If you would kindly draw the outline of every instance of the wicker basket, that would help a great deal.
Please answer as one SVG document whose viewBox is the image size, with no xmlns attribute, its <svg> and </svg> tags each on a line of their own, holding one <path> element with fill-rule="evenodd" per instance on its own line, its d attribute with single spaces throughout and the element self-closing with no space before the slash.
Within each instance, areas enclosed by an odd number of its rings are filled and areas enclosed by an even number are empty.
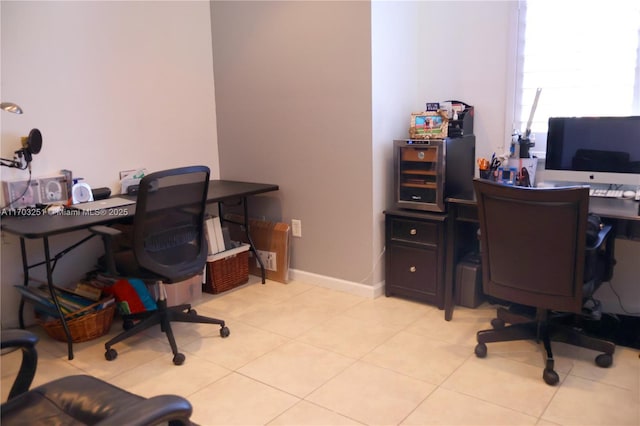
<svg viewBox="0 0 640 426">
<path fill-rule="evenodd" d="M 116 305 L 109 300 L 113 298 L 109 298 L 100 301 L 75 312 L 65 315 L 65 319 L 73 342 L 75 343 L 88 341 L 104 335 L 109 331 L 113 320 Z M 62 323 L 59 319 L 44 321 L 37 317 L 38 322 L 45 330 L 49 336 L 57 340 L 66 342 L 67 338 Z M 98 306 L 107 302 L 112 303 L 101 310 L 95 310 Z"/>
<path fill-rule="evenodd" d="M 237 249 L 229 250 L 230 254 L 212 261 L 207 262 L 206 282 L 203 286 L 203 291 L 210 293 L 217 294 L 231 289 L 248 282 L 248 266 L 249 246 L 245 245 Z M 215 256 L 225 255 L 225 251 Z"/>
</svg>

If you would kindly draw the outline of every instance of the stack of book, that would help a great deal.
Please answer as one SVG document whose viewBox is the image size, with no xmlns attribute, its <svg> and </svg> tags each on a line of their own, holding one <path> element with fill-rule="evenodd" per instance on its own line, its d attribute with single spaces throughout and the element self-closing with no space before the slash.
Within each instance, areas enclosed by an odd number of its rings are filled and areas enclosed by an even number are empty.
<svg viewBox="0 0 640 426">
<path fill-rule="evenodd" d="M 102 303 L 97 303 L 101 297 L 101 291 L 98 289 L 90 289 L 90 285 L 81 283 L 74 288 L 64 288 L 54 287 L 56 298 L 64 315 L 75 313 L 95 304 L 94 310 L 87 310 L 87 313 L 103 309 L 113 302 L 113 299 L 109 299 Z M 19 285 L 14 286 L 25 298 L 35 302 L 38 307 L 46 314 L 53 314 L 57 313 L 49 287 L 44 284 L 39 285 L 31 285 L 27 286 Z"/>
<path fill-rule="evenodd" d="M 221 226 L 221 222 L 219 217 L 215 216 L 207 219 L 205 225 L 208 243 L 209 247 L 208 254 L 211 255 L 227 250 L 227 248 L 232 248 L 229 243 L 228 230 Z"/>
</svg>

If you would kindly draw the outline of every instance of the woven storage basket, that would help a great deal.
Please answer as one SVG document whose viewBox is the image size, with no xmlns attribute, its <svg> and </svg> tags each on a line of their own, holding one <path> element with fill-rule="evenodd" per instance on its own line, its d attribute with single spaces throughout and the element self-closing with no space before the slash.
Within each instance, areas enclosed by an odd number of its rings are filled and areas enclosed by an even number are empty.
<svg viewBox="0 0 640 426">
<path fill-rule="evenodd" d="M 237 249 L 229 250 L 232 254 L 219 259 L 207 262 L 207 268 L 206 281 L 203 287 L 203 291 L 210 293 L 217 294 L 231 289 L 248 282 L 248 266 L 249 246 L 245 245 Z M 224 255 L 225 252 L 222 252 L 215 256 Z"/>
<path fill-rule="evenodd" d="M 100 301 L 76 312 L 65 315 L 66 324 L 71 335 L 72 341 L 76 343 L 91 340 L 104 335 L 109 331 L 113 320 L 116 304 L 112 303 L 108 306 L 99 310 L 95 310 L 99 305 L 107 302 L 113 298 L 108 298 Z M 38 322 L 45 330 L 49 336 L 57 340 L 66 342 L 67 338 L 61 320 L 57 319 L 48 321 L 43 321 L 38 318 Z"/>
</svg>

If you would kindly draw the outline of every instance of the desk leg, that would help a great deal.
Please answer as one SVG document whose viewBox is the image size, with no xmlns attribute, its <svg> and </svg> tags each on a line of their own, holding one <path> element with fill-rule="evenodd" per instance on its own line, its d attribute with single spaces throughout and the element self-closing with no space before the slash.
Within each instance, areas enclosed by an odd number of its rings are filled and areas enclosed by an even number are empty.
<svg viewBox="0 0 640 426">
<path fill-rule="evenodd" d="M 449 206 L 449 216 L 447 219 L 446 248 L 445 279 L 444 309 L 445 311 L 445 320 L 449 322 L 452 318 L 454 305 L 454 293 L 455 265 L 454 258 L 457 251 L 456 244 L 456 214 L 457 216 L 456 207 L 451 204 Z"/>
<path fill-rule="evenodd" d="M 248 212 L 248 208 L 247 197 L 242 197 L 241 202 L 243 206 L 243 223 L 236 222 L 232 222 L 244 227 L 245 233 L 246 238 L 250 246 L 251 251 L 255 257 L 259 265 L 261 270 L 261 274 L 262 284 L 266 284 L 266 271 L 263 263 L 257 252 L 257 250 L 250 235 L 250 229 Z M 218 213 L 221 220 L 224 220 L 223 204 L 221 201 L 218 205 Z"/>
<path fill-rule="evenodd" d="M 25 287 L 28 286 L 29 280 L 29 269 L 26 250 L 25 239 L 22 237 L 20 237 L 20 243 L 22 260 L 23 268 L 23 275 L 24 279 L 23 284 Z M 23 297 L 21 297 L 19 307 L 19 325 L 21 329 L 25 329 L 24 319 L 24 315 L 23 315 L 25 303 Z"/>
<path fill-rule="evenodd" d="M 262 284 L 266 284 L 266 273 L 264 265 L 259 255 L 258 254 L 254 244 L 250 236 L 249 222 L 247 197 L 243 197 L 244 219 L 244 225 L 247 239 L 250 245 L 250 248 L 258 262 L 260 266 L 261 272 L 261 280 Z"/>
<path fill-rule="evenodd" d="M 47 281 L 50 293 L 58 314 L 60 320 L 67 338 L 68 350 L 68 359 L 71 360 L 74 358 L 73 351 L 73 345 L 72 338 L 62 311 L 58 301 L 57 296 L 54 290 L 52 273 L 51 260 L 48 238 L 44 236 L 43 240 Z"/>
<path fill-rule="evenodd" d="M 51 257 L 49 246 L 49 242 L 47 237 L 43 237 L 45 260 L 32 264 L 28 263 L 27 253 L 26 249 L 25 238 L 21 237 L 20 240 L 24 279 L 23 284 L 25 287 L 29 285 L 29 269 L 43 265 L 46 267 L 47 282 L 51 296 L 67 337 L 69 357 L 69 361 L 73 359 L 72 343 L 72 338 L 65 320 L 53 287 L 53 271 L 58 260 L 69 252 L 95 236 L 95 234 L 91 234 L 68 247 Z M 24 318 L 24 309 L 25 303 L 24 298 L 21 298 L 19 308 L 19 322 L 20 328 L 25 329 Z"/>
</svg>

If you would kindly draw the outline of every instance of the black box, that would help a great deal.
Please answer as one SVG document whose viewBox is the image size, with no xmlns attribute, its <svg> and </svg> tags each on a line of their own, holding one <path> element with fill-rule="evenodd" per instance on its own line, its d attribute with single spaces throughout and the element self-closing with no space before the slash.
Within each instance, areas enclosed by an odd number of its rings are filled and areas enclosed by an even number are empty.
<svg viewBox="0 0 640 426">
<path fill-rule="evenodd" d="M 465 109 L 457 114 L 458 115 L 457 119 L 450 118 L 448 125 L 448 137 L 461 137 L 466 135 L 473 134 L 474 108 L 473 106 L 457 101 L 451 101 L 454 103 L 462 103 Z"/>
<path fill-rule="evenodd" d="M 481 265 L 477 256 L 473 257 L 467 257 L 457 264 L 456 274 L 455 297 L 455 304 L 471 308 L 475 308 L 479 305 L 484 302 L 485 298 L 482 288 L 482 278 Z"/>
</svg>

